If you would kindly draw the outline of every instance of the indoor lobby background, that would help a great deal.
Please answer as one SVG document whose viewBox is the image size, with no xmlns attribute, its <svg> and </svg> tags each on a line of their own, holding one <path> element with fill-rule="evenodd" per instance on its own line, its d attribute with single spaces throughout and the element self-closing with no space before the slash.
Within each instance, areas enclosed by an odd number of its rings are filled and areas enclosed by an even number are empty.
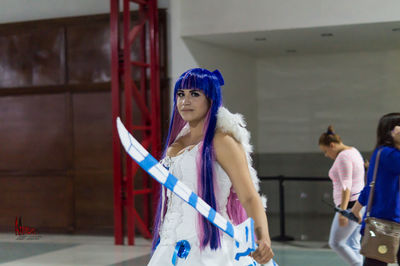
<svg viewBox="0 0 400 266">
<path fill-rule="evenodd" d="M 377 121 L 384 113 L 399 111 L 400 87 L 400 2 L 395 0 L 379 1 L 371 0 L 337 1 L 315 0 L 258 0 L 250 1 L 228 0 L 159 0 L 161 55 L 162 123 L 165 130 L 170 112 L 171 91 L 178 76 L 189 68 L 202 67 L 212 70 L 219 69 L 225 80 L 223 88 L 224 104 L 232 112 L 242 113 L 246 119 L 254 150 L 253 156 L 258 174 L 262 179 L 261 189 L 268 199 L 267 212 L 271 237 L 282 237 L 282 218 L 285 219 L 284 236 L 293 236 L 296 256 L 317 250 L 330 259 L 336 256 L 326 248 L 333 211 L 324 201 L 332 202 L 332 186 L 327 173 L 333 161 L 324 157 L 317 145 L 320 134 L 331 124 L 346 144 L 357 147 L 368 160 L 374 147 Z M 15 265 L 42 264 L 40 248 L 56 253 L 57 246 L 73 249 L 83 236 L 85 244 L 99 244 L 123 255 L 109 255 L 115 259 L 106 263 L 106 259 L 88 263 L 77 260 L 73 265 L 142 265 L 150 253 L 148 240 L 139 239 L 137 249 L 113 246 L 113 183 L 112 168 L 110 43 L 109 20 L 110 4 L 108 0 L 0 0 L 0 144 L 0 263 Z M 41 239 L 29 242 L 14 240 L 15 217 L 22 217 L 24 224 L 37 228 L 41 233 Z M 277 254 L 282 257 L 280 265 L 297 265 L 282 262 L 289 252 L 285 242 Z M 281 215 L 282 200 L 280 187 L 284 193 L 284 215 Z M 288 177 L 279 187 L 278 177 Z M 35 262 L 28 259 L 39 257 Z M 133 13 L 137 8 L 132 4 Z"/>
</svg>

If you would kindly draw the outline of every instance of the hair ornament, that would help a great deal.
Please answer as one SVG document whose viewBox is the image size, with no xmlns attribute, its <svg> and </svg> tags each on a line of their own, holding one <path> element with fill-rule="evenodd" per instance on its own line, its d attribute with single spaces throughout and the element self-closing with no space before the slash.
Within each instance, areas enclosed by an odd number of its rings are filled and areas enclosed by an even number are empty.
<svg viewBox="0 0 400 266">
<path fill-rule="evenodd" d="M 335 135 L 335 134 L 331 128 L 329 127 L 326 132 L 327 135 Z"/>
<path fill-rule="evenodd" d="M 217 78 L 219 82 L 220 86 L 224 85 L 224 80 L 222 76 L 222 75 L 218 69 L 217 69 L 212 72 Z"/>
</svg>

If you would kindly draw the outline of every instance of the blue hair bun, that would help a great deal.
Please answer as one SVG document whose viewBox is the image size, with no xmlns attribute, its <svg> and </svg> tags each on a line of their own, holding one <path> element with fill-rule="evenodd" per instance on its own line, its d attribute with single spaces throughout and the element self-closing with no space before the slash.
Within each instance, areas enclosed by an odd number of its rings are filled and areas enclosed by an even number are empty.
<svg viewBox="0 0 400 266">
<path fill-rule="evenodd" d="M 217 78 L 219 82 L 220 86 L 224 85 L 224 80 L 222 75 L 218 69 L 216 69 L 216 70 L 212 72 Z"/>
</svg>

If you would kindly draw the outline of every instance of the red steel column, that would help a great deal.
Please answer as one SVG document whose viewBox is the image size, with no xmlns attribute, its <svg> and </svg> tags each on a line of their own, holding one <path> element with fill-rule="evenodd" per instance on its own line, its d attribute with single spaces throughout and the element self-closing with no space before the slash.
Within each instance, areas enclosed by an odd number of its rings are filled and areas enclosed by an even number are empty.
<svg viewBox="0 0 400 266">
<path fill-rule="evenodd" d="M 159 70 L 158 19 L 157 0 L 123 0 L 123 71 L 120 71 L 121 66 L 118 61 L 119 49 L 118 17 L 119 11 L 118 0 L 110 0 L 111 6 L 111 15 L 110 19 L 111 31 L 112 67 L 113 135 L 114 181 L 114 204 L 115 244 L 123 244 L 123 230 L 124 226 L 123 211 L 125 206 L 127 219 L 128 237 L 128 245 L 134 245 L 135 228 L 139 229 L 143 236 L 147 238 L 152 237 L 149 230 L 151 226 L 150 209 L 150 200 L 154 191 L 154 183 L 148 175 L 143 175 L 143 189 L 135 189 L 135 176 L 138 170 L 138 165 L 131 160 L 129 156 L 126 156 L 125 166 L 125 178 L 122 177 L 122 170 L 121 149 L 115 125 L 115 118 L 121 115 L 121 107 L 120 100 L 122 86 L 119 81 L 123 81 L 125 112 L 124 124 L 129 132 L 138 137 L 137 131 L 143 131 L 141 144 L 147 149 L 151 146 L 151 153 L 158 158 L 160 154 L 160 139 L 161 135 L 160 112 L 160 91 Z M 139 4 L 139 22 L 130 28 L 130 1 Z M 131 61 L 131 47 L 136 38 L 140 38 L 140 61 Z M 143 220 L 135 208 L 135 196 L 140 196 L 144 198 Z M 133 125 L 133 98 L 136 103 L 135 108 L 141 112 L 141 125 Z M 136 85 L 132 77 L 133 67 L 139 67 L 140 75 L 140 90 Z M 150 80 L 150 93 L 148 93 L 147 84 L 148 77 Z M 122 201 L 122 195 L 126 195 L 126 201 Z M 151 46 L 146 50 L 146 42 Z M 123 78 L 118 77 L 123 72 Z M 150 62 L 145 61 L 150 57 Z M 149 38 L 148 43 L 145 38 Z"/>
<path fill-rule="evenodd" d="M 120 75 L 119 54 L 120 50 L 119 37 L 119 0 L 110 0 L 110 28 L 111 50 L 111 86 L 112 108 L 112 131 L 113 145 L 112 143 L 113 151 L 113 172 L 114 194 L 114 236 L 115 244 L 119 245 L 123 244 L 123 227 L 122 218 L 123 214 L 122 195 L 122 175 L 121 152 L 121 148 L 115 123 L 117 117 L 120 116 Z"/>
</svg>

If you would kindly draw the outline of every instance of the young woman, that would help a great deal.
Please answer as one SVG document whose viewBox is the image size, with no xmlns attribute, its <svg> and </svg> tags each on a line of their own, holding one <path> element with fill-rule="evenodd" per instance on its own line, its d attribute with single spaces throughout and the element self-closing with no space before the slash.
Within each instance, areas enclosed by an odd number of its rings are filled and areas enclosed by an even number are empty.
<svg viewBox="0 0 400 266">
<path fill-rule="evenodd" d="M 364 206 L 368 206 L 370 188 L 369 186 L 372 180 L 375 167 L 377 167 L 375 163 L 377 154 L 380 149 L 381 151 L 377 173 L 373 201 L 370 216 L 400 223 L 400 138 L 400 113 L 390 113 L 383 116 L 379 121 L 377 132 L 377 141 L 375 150 L 371 158 L 370 165 L 367 176 L 367 184 L 362 191 L 358 200 L 351 211 L 361 220 L 360 209 Z M 367 257 L 364 262 L 364 266 L 386 266 L 387 263 L 372 259 Z M 365 223 L 363 219 L 361 230 L 361 234 L 364 234 Z M 400 248 L 396 258 L 400 263 Z"/>
<path fill-rule="evenodd" d="M 324 155 L 335 161 L 329 171 L 329 175 L 333 184 L 333 197 L 335 205 L 343 209 L 351 209 L 355 203 L 358 197 L 360 192 L 364 186 L 364 162 L 362 156 L 356 148 L 345 145 L 341 140 L 340 136 L 334 132 L 333 127 L 329 126 L 326 132 L 321 135 L 319 141 L 319 146 Z M 345 217 L 338 213 L 336 213 L 332 222 L 329 239 L 329 246 L 350 265 L 355 266 L 362 266 L 362 257 L 359 252 L 360 248 L 360 235 L 359 230 L 360 226 L 356 222 L 350 221 Z"/>
<path fill-rule="evenodd" d="M 265 211 L 262 201 L 258 193 L 258 179 L 255 171 L 251 166 L 249 135 L 241 116 L 237 114 L 232 114 L 222 106 L 221 87 L 224 83 L 222 76 L 218 70 L 211 72 L 205 69 L 197 68 L 184 72 L 175 84 L 173 112 L 162 162 L 169 170 L 173 174 L 195 192 L 212 207 L 234 224 L 238 224 L 245 220 L 248 216 L 254 218 L 258 249 L 250 256 L 242 257 L 239 261 L 235 261 L 234 254 L 235 241 L 222 232 L 199 214 L 195 210 L 169 191 L 162 189 L 159 206 L 158 215 L 155 220 L 153 247 L 154 252 L 148 265 L 170 265 L 174 264 L 183 265 L 258 265 L 255 263 L 267 263 L 273 256 Z"/>
</svg>

